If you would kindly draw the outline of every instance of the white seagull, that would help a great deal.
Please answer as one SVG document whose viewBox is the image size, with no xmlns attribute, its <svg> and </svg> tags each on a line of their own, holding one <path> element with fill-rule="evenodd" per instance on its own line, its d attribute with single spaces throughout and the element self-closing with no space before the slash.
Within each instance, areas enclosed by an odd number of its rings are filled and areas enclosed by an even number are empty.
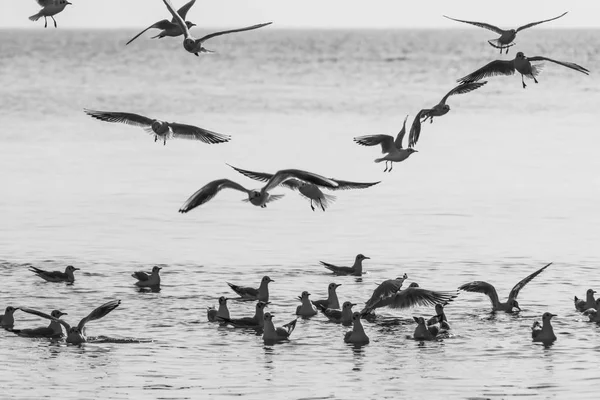
<svg viewBox="0 0 600 400">
<path fill-rule="evenodd" d="M 209 201 L 221 190 L 227 188 L 233 189 L 247 194 L 248 198 L 243 200 L 265 209 L 268 203 L 280 199 L 284 195 L 271 195 L 269 191 L 291 179 L 295 179 L 321 186 L 337 188 L 339 183 L 331 179 L 312 173 L 295 169 L 277 171 L 262 189 L 250 190 L 237 183 L 227 179 L 221 179 L 210 182 L 191 195 L 179 209 L 179 213 L 186 213 L 195 208 Z"/>
<path fill-rule="evenodd" d="M 47 271 L 31 266 L 30 271 L 35 273 L 36 275 L 49 282 L 64 282 L 73 283 L 75 279 L 74 275 L 74 271 L 81 269 L 74 267 L 70 265 L 66 267 L 64 272 L 58 271 Z"/>
<path fill-rule="evenodd" d="M 346 332 L 344 338 L 344 342 L 359 345 L 369 344 L 370 340 L 366 334 L 362 325 L 361 320 L 362 315 L 358 312 L 354 312 L 352 316 L 353 327 L 351 331 Z"/>
<path fill-rule="evenodd" d="M 80 344 L 87 341 L 85 334 L 85 326 L 87 322 L 97 320 L 102 318 L 120 305 L 121 300 L 113 300 L 102 305 L 95 309 L 87 316 L 82 319 L 77 326 L 72 327 L 65 321 L 33 309 L 25 308 L 21 308 L 22 311 L 42 317 L 61 324 L 65 327 L 67 334 L 66 342 L 73 344 Z"/>
<path fill-rule="evenodd" d="M 402 128 L 395 138 L 392 136 L 383 134 L 359 136 L 354 138 L 354 141 L 358 144 L 365 146 L 372 146 L 381 145 L 382 153 L 386 154 L 384 157 L 375 159 L 374 163 L 386 162 L 384 172 L 391 172 L 393 167 L 393 162 L 401 162 L 407 159 L 412 153 L 419 152 L 410 146 L 404 150 L 402 142 L 406 132 L 406 123 L 408 116 L 407 114 Z M 389 170 L 388 169 L 388 162 L 390 163 Z"/>
<path fill-rule="evenodd" d="M 558 16 L 550 19 L 530 23 L 515 29 L 505 30 L 490 24 L 481 22 L 469 21 L 452 18 L 444 15 L 444 17 L 455 21 L 474 25 L 494 32 L 501 35 L 498 39 L 489 40 L 488 43 L 493 47 L 500 49 L 500 54 L 502 54 L 502 50 L 506 48 L 506 55 L 508 52 L 508 48 L 516 44 L 513 42 L 518 32 L 530 28 L 539 24 L 558 19 L 568 13 L 568 11 Z"/>
<path fill-rule="evenodd" d="M 574 302 L 575 306 L 578 311 L 583 312 L 587 310 L 588 309 L 597 307 L 596 306 L 596 301 L 594 297 L 595 291 L 591 288 L 586 291 L 586 300 L 580 299 L 579 300 L 577 296 L 574 297 Z"/>
<path fill-rule="evenodd" d="M 132 277 L 138 280 L 135 285 L 139 287 L 145 287 L 160 286 L 160 278 L 159 271 L 163 268 L 154 265 L 150 274 L 143 271 L 137 271 L 132 274 Z"/>
<path fill-rule="evenodd" d="M 54 337 L 58 337 L 62 336 L 62 327 L 60 323 L 52 319 L 48 327 L 44 327 L 29 329 L 25 329 L 13 330 L 13 333 L 17 334 L 21 336 L 32 337 L 45 337 L 49 338 Z M 62 312 L 59 310 L 53 310 L 50 315 L 56 319 L 58 319 L 62 316 L 68 314 Z"/>
<path fill-rule="evenodd" d="M 542 342 L 545 344 L 550 344 L 557 339 L 554 333 L 550 320 L 557 315 L 545 312 L 542 317 L 542 324 L 540 324 L 538 320 L 533 323 L 531 335 L 534 342 Z"/>
<path fill-rule="evenodd" d="M 171 37 L 176 37 L 182 35 L 183 31 L 180 26 L 173 17 L 171 21 L 164 19 L 153 24 L 139 33 L 126 43 L 127 46 L 129 44 L 145 32 L 150 29 L 156 28 L 157 29 L 161 29 L 161 32 L 157 35 L 152 37 L 152 39 L 156 38 Z M 191 0 L 179 9 L 176 13 L 184 20 L 185 20 L 188 12 L 197 0 Z M 186 20 L 185 23 L 188 29 L 191 29 L 195 24 Z"/>
<path fill-rule="evenodd" d="M 63 11 L 67 5 L 71 5 L 73 4 L 65 0 L 36 0 L 40 7 L 43 7 L 38 13 L 29 17 L 30 21 L 37 21 L 43 16 L 45 20 L 45 28 L 47 28 L 47 17 L 51 17 L 54 22 L 55 29 L 57 25 L 56 21 L 53 16 Z"/>
<path fill-rule="evenodd" d="M 521 289 L 553 263 L 549 263 L 517 283 L 512 289 L 506 302 L 500 302 L 497 292 L 494 286 L 484 281 L 475 281 L 461 285 L 458 289 L 470 292 L 474 292 L 486 294 L 489 298 L 492 304 L 492 311 L 504 311 L 508 313 L 512 313 L 514 308 L 516 308 L 521 311 L 519 304 L 516 300 Z"/>
<path fill-rule="evenodd" d="M 275 327 L 272 321 L 272 315 L 269 313 L 265 313 L 264 318 L 263 341 L 267 344 L 272 344 L 276 342 L 284 340 L 288 340 L 296 325 L 297 319 L 296 319 L 280 327 L 275 328 Z"/>
<path fill-rule="evenodd" d="M 208 321 L 212 322 L 216 322 L 220 319 L 226 319 L 230 318 L 230 314 L 227 305 L 227 297 L 221 296 L 218 300 L 219 306 L 217 310 L 213 307 L 207 307 L 207 315 Z"/>
<path fill-rule="evenodd" d="M 320 189 L 319 185 L 310 183 L 296 179 L 289 179 L 280 185 L 293 190 L 298 190 L 301 195 L 309 200 L 311 208 L 314 212 L 315 208 L 313 202 L 319 206 L 324 211 L 329 205 L 335 201 L 336 197 L 325 193 Z M 381 182 L 352 182 L 330 178 L 339 185 L 334 188 L 330 186 L 322 186 L 331 190 L 365 189 Z M 267 182 L 273 177 L 273 174 L 246 170 L 227 164 L 232 168 L 245 176 L 258 181 Z"/>
<path fill-rule="evenodd" d="M 254 301 L 255 300 L 261 301 L 267 303 L 269 302 L 269 295 L 268 284 L 275 281 L 268 276 L 264 276 L 261 280 L 259 288 L 248 287 L 244 287 L 232 284 L 233 283 L 226 282 L 234 292 L 238 294 L 242 300 Z"/>
<path fill-rule="evenodd" d="M 574 63 L 554 60 L 543 56 L 526 57 L 523 52 L 518 52 L 514 60 L 495 60 L 466 76 L 456 81 L 463 83 L 474 82 L 485 78 L 500 75 L 514 75 L 515 71 L 519 72 L 522 77 L 522 85 L 524 89 L 527 86 L 524 81 L 524 76 L 533 79 L 535 83 L 538 83 L 537 77 L 541 71 L 541 64 L 533 64 L 530 62 L 543 61 L 547 61 L 561 65 L 587 75 L 589 75 L 589 70 Z"/>
<path fill-rule="evenodd" d="M 167 8 L 172 15 L 175 22 L 177 22 L 183 32 L 184 37 L 183 46 L 185 50 L 198 56 L 202 52 L 210 52 L 212 51 L 203 47 L 203 42 L 214 37 L 227 34 L 251 30 L 257 29 L 272 24 L 272 22 L 264 23 L 242 28 L 223 31 L 212 33 L 201 38 L 197 39 L 192 36 L 183 18 L 177 13 L 169 0 L 163 0 Z"/>
<path fill-rule="evenodd" d="M 362 261 L 366 259 L 370 259 L 370 257 L 365 256 L 362 254 L 358 254 L 355 258 L 354 264 L 350 267 L 341 266 L 337 266 L 332 264 L 321 261 L 320 262 L 323 266 L 337 275 L 343 275 L 362 276 Z"/>
<path fill-rule="evenodd" d="M 479 88 L 487 83 L 487 81 L 482 82 L 471 82 L 460 84 L 448 92 L 441 100 L 438 104 L 429 109 L 422 109 L 415 117 L 411 126 L 409 138 L 409 147 L 414 147 L 419 139 L 421 128 L 421 123 L 426 122 L 428 118 L 432 124 L 433 118 L 445 115 L 450 111 L 450 107 L 445 103 L 450 96 L 468 93 Z M 424 118 L 422 122 L 420 118 Z"/>
<path fill-rule="evenodd" d="M 230 136 L 221 134 L 191 125 L 177 123 L 158 120 L 132 113 L 104 111 L 99 111 L 84 109 L 85 113 L 94 118 L 105 122 L 120 123 L 141 127 L 148 133 L 154 136 L 154 142 L 158 141 L 159 137 L 166 146 L 167 139 L 184 139 L 201 141 L 208 144 L 212 144 L 228 142 L 231 138 Z"/>
</svg>

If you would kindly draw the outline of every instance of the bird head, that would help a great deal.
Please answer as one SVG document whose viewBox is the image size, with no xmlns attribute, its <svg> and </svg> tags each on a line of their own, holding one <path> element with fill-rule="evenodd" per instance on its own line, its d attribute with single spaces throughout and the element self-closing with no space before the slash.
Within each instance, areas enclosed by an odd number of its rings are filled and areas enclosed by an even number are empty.
<svg viewBox="0 0 600 400">
<path fill-rule="evenodd" d="M 519 52 L 516 54 L 516 58 L 519 59 L 524 59 L 525 57 L 523 52 Z"/>
<path fill-rule="evenodd" d="M 80 268 L 77 268 L 71 265 L 67 266 L 66 270 L 70 272 L 77 271 L 75 270 L 80 270 Z"/>
<path fill-rule="evenodd" d="M 270 312 L 269 314 L 268 312 L 264 314 L 264 320 L 266 321 L 270 321 L 272 320 L 272 316 Z"/>
<path fill-rule="evenodd" d="M 19 310 L 18 306 L 17 308 L 11 306 L 7 306 L 5 310 L 5 314 L 9 314 L 9 315 L 13 313 L 18 310 Z"/>
<path fill-rule="evenodd" d="M 355 321 L 357 321 L 361 319 L 362 315 L 360 312 L 354 312 L 352 316 L 352 320 Z"/>
<path fill-rule="evenodd" d="M 597 292 L 592 289 L 588 289 L 586 293 L 588 294 L 586 295 L 592 295 Z"/>
<path fill-rule="evenodd" d="M 361 261 L 366 259 L 370 259 L 370 257 L 365 256 L 362 254 L 358 254 L 356 257 L 357 260 L 361 260 Z"/>
<path fill-rule="evenodd" d="M 268 283 L 270 282 L 274 282 L 274 280 L 272 280 L 269 276 L 265 276 L 262 278 L 262 282 Z"/>
<path fill-rule="evenodd" d="M 512 308 L 516 308 L 520 311 L 522 311 L 517 300 L 513 300 L 511 306 Z"/>
<path fill-rule="evenodd" d="M 67 315 L 67 313 L 64 313 L 59 310 L 53 310 L 51 314 L 51 316 L 55 318 L 59 318 L 64 315 Z"/>
<path fill-rule="evenodd" d="M 335 290 L 338 287 L 342 285 L 343 284 L 330 283 L 328 286 L 328 290 L 331 291 Z"/>
<path fill-rule="evenodd" d="M 152 270 L 153 274 L 154 273 L 156 272 L 157 274 L 159 270 L 160 271 L 162 268 L 158 266 L 154 266 Z"/>
<path fill-rule="evenodd" d="M 258 301 L 256 305 L 256 306 L 257 311 L 259 309 L 263 309 L 268 306 L 269 302 L 266 302 Z"/>
<path fill-rule="evenodd" d="M 345 302 L 344 302 L 342 307 L 344 308 L 342 309 L 350 309 L 354 306 L 357 305 L 348 301 Z"/>
<path fill-rule="evenodd" d="M 186 21 L 186 26 L 187 24 L 188 29 L 190 29 L 195 26 L 197 25 L 192 22 L 188 21 Z"/>
<path fill-rule="evenodd" d="M 555 318 L 556 314 L 548 313 L 550 312 L 545 312 L 542 317 L 543 320 L 546 321 L 550 321 L 554 316 Z"/>
</svg>

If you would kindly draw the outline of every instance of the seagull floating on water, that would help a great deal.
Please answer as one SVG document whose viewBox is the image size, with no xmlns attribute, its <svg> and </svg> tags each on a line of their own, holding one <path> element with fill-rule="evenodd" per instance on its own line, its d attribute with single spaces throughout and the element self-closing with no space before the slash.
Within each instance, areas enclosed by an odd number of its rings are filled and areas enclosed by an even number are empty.
<svg viewBox="0 0 600 400">
<path fill-rule="evenodd" d="M 447 318 L 445 314 L 443 304 L 438 303 L 435 306 L 436 315 L 430 318 L 427 322 L 427 326 L 435 325 L 439 323 L 440 331 L 445 330 L 449 330 L 450 328 Z"/>
<path fill-rule="evenodd" d="M 280 327 L 275 328 L 275 327 L 272 321 L 272 315 L 269 313 L 265 313 L 264 318 L 263 341 L 267 344 L 269 344 L 284 340 L 288 340 L 290 335 L 294 330 L 296 325 L 297 319 L 294 320 Z"/>
<path fill-rule="evenodd" d="M 230 136 L 221 134 L 191 125 L 189 125 L 159 120 L 132 113 L 105 111 L 99 111 L 84 109 L 85 113 L 94 118 L 105 122 L 120 123 L 141 127 L 148 133 L 154 135 L 154 142 L 158 141 L 159 137 L 166 146 L 167 139 L 179 139 L 198 140 L 208 144 L 215 144 L 228 142 L 231 138 Z"/>
<path fill-rule="evenodd" d="M 249 190 L 237 183 L 227 179 L 216 180 L 208 183 L 189 197 L 179 210 L 180 213 L 186 213 L 199 206 L 211 200 L 217 193 L 223 189 L 228 188 L 243 192 L 247 194 L 248 198 L 243 200 L 265 209 L 268 203 L 280 199 L 284 195 L 271 195 L 269 191 L 289 180 L 294 179 L 322 186 L 334 188 L 338 188 L 338 183 L 331 179 L 312 173 L 295 169 L 288 169 L 286 170 L 281 170 L 274 174 L 264 187 L 259 190 Z"/>
<path fill-rule="evenodd" d="M 369 337 L 366 334 L 362 325 L 361 320 L 362 315 L 358 312 L 354 312 L 352 316 L 352 320 L 353 326 L 352 330 L 347 332 L 344 337 L 344 342 L 349 343 L 360 345 L 361 344 L 368 344 L 370 341 Z"/>
<path fill-rule="evenodd" d="M 188 52 L 199 56 L 199 53 L 206 52 L 213 52 L 203 47 L 203 43 L 207 40 L 217 36 L 233 33 L 257 29 L 272 24 L 272 22 L 264 23 L 246 27 L 212 33 L 201 38 L 197 39 L 190 34 L 189 29 L 184 20 L 175 10 L 170 0 L 163 0 L 167 8 L 172 15 L 174 20 L 183 32 L 184 37 L 183 46 Z"/>
<path fill-rule="evenodd" d="M 19 307 L 15 307 L 10 306 L 6 307 L 4 315 L 0 315 L 0 327 L 10 330 L 13 328 L 14 324 L 14 312 L 20 309 Z"/>
<path fill-rule="evenodd" d="M 226 319 L 230 318 L 230 314 L 227 305 L 227 297 L 221 296 L 218 300 L 219 305 L 218 310 L 213 307 L 207 307 L 207 317 L 209 322 L 215 322 L 219 320 L 219 318 Z"/>
<path fill-rule="evenodd" d="M 542 322 L 541 326 L 538 320 L 533 323 L 531 335 L 534 342 L 542 342 L 546 344 L 549 344 L 553 342 L 557 339 L 554 333 L 550 320 L 557 315 L 545 312 L 542 317 Z"/>
<path fill-rule="evenodd" d="M 455 21 L 474 25 L 492 31 L 501 35 L 498 39 L 489 40 L 488 43 L 493 47 L 500 49 L 500 54 L 502 54 L 502 50 L 506 48 L 506 55 L 508 52 L 508 48 L 516 44 L 513 42 L 518 32 L 530 28 L 539 24 L 555 20 L 567 14 L 569 12 L 566 12 L 558 16 L 550 19 L 530 23 L 522 26 L 516 29 L 504 30 L 493 25 L 487 23 L 463 20 L 452 18 L 444 15 L 444 17 Z"/>
<path fill-rule="evenodd" d="M 331 271 L 337 275 L 343 275 L 362 276 L 362 261 L 366 259 L 370 259 L 370 257 L 365 256 L 362 254 L 358 254 L 355 259 L 355 261 L 352 267 L 338 266 L 321 261 L 320 262 L 323 266 Z"/>
<path fill-rule="evenodd" d="M 250 287 L 243 287 L 226 282 L 234 292 L 238 294 L 242 300 L 254 301 L 255 300 L 261 301 L 267 303 L 269 302 L 269 295 L 268 284 L 275 281 L 268 276 L 264 276 L 261 281 L 260 285 L 258 289 Z"/>
<path fill-rule="evenodd" d="M 263 329 L 264 325 L 264 309 L 269 303 L 258 301 L 255 308 L 255 313 L 253 317 L 233 318 L 228 317 L 217 316 L 217 320 L 236 328 L 257 329 L 255 330 Z"/>
<path fill-rule="evenodd" d="M 574 63 L 558 61 L 543 56 L 526 57 L 523 52 L 518 52 L 514 60 L 495 60 L 466 76 L 458 80 L 458 82 L 465 83 L 478 81 L 484 78 L 500 75 L 514 75 L 515 71 L 519 72 L 522 77 L 522 85 L 524 89 L 527 86 L 524 81 L 524 76 L 533 79 L 535 83 L 538 83 L 536 77 L 541 71 L 541 64 L 531 64 L 531 62 L 542 61 L 547 61 L 561 65 L 587 75 L 589 75 L 589 70 Z"/>
<path fill-rule="evenodd" d="M 428 118 L 432 124 L 433 118 L 445 115 L 450 111 L 450 107 L 446 104 L 446 100 L 453 95 L 468 93 L 479 88 L 487 83 L 487 81 L 482 82 L 469 82 L 458 85 L 447 93 L 438 104 L 429 109 L 422 109 L 415 117 L 411 126 L 409 138 L 409 147 L 414 147 L 416 144 L 419 138 L 421 130 L 421 123 L 426 122 Z M 420 118 L 424 118 L 422 122 Z"/>
<path fill-rule="evenodd" d="M 126 43 L 127 46 L 129 44 L 145 32 L 152 28 L 161 29 L 161 32 L 157 35 L 152 37 L 152 39 L 156 38 L 171 37 L 176 37 L 182 35 L 183 31 L 180 26 L 173 17 L 171 21 L 164 19 L 153 24 L 139 33 Z M 182 18 L 180 19 L 185 20 L 188 12 L 197 0 L 191 0 L 179 9 L 176 13 Z M 194 26 L 197 26 L 193 22 L 185 21 L 187 28 L 190 29 Z"/>
<path fill-rule="evenodd" d="M 460 286 L 459 289 L 464 291 L 481 293 L 485 294 L 489 297 L 492 304 L 492 311 L 504 311 L 512 314 L 514 307 L 521 311 L 521 309 L 516 299 L 521 289 L 553 263 L 549 263 L 528 276 L 519 282 L 512 288 L 507 301 L 503 303 L 499 301 L 498 295 L 494 286 L 484 281 L 474 281 Z"/>
<path fill-rule="evenodd" d="M 51 17 L 54 22 L 55 29 L 57 27 L 57 23 L 53 16 L 63 11 L 67 5 L 71 5 L 73 4 L 65 0 L 36 0 L 39 5 L 42 9 L 36 14 L 29 17 L 29 20 L 33 21 L 37 21 L 43 16 L 45 20 L 45 28 L 47 28 L 47 17 Z"/>
<path fill-rule="evenodd" d="M 154 265 L 150 274 L 142 271 L 136 271 L 131 276 L 139 281 L 134 284 L 139 287 L 145 287 L 160 286 L 160 278 L 159 271 L 163 268 Z"/>
<path fill-rule="evenodd" d="M 596 300 L 595 305 L 593 308 L 589 308 L 584 311 L 583 314 L 587 316 L 588 316 L 590 322 L 593 322 L 600 323 L 600 298 Z"/>
<path fill-rule="evenodd" d="M 62 327 L 60 323 L 52 319 L 49 325 L 50 326 L 31 329 L 25 329 L 13 330 L 13 333 L 20 335 L 18 336 L 35 337 L 44 337 L 49 338 L 62 336 Z M 50 315 L 54 318 L 58 319 L 62 316 L 68 314 L 62 312 L 59 310 L 53 310 Z"/>
<path fill-rule="evenodd" d="M 354 138 L 354 141 L 359 144 L 365 146 L 372 146 L 381 145 L 382 153 L 386 154 L 383 158 L 374 159 L 375 163 L 379 163 L 385 161 L 386 165 L 384 172 L 391 172 L 393 167 L 393 162 L 401 162 L 407 159 L 412 153 L 419 152 L 411 147 L 410 143 L 408 148 L 404 149 L 402 144 L 406 131 L 406 123 L 408 116 L 406 116 L 401 130 L 397 135 L 395 141 L 393 136 L 383 134 L 359 136 Z M 388 162 L 390 163 L 389 170 L 388 169 Z"/>
<path fill-rule="evenodd" d="M 575 307 L 578 311 L 583 312 L 587 310 L 588 309 L 597 307 L 596 306 L 596 301 L 593 295 L 597 292 L 592 289 L 588 289 L 586 292 L 586 300 L 580 299 L 579 300 L 577 296 L 574 297 L 574 301 Z"/>
<path fill-rule="evenodd" d="M 101 319 L 120 305 L 121 300 L 113 300 L 102 305 L 95 309 L 87 316 L 82 319 L 77 326 L 72 327 L 65 321 L 33 309 L 25 308 L 20 308 L 24 312 L 39 316 L 61 324 L 65 327 L 67 334 L 66 342 L 73 344 L 80 344 L 87 341 L 85 333 L 85 326 L 88 322 Z"/>
<path fill-rule="evenodd" d="M 330 283 L 328 286 L 328 299 L 318 300 L 312 301 L 312 304 L 318 308 L 320 306 L 324 306 L 325 308 L 336 309 L 340 308 L 339 302 L 336 291 L 337 288 L 343 284 Z"/>
<path fill-rule="evenodd" d="M 310 183 L 296 179 L 289 179 L 280 185 L 293 190 L 298 190 L 302 196 L 310 200 L 311 209 L 315 212 L 315 208 L 313 202 L 319 206 L 324 211 L 329 205 L 335 201 L 336 197 L 331 195 L 325 194 L 317 184 Z M 365 189 L 381 182 L 353 182 L 330 178 L 338 184 L 337 188 L 329 185 L 323 187 L 332 190 Z M 267 182 L 273 177 L 273 174 L 246 170 L 227 164 L 232 168 L 245 176 L 258 181 Z"/>
<path fill-rule="evenodd" d="M 418 324 L 414 331 L 413 336 L 414 340 L 433 340 L 437 337 L 440 332 L 440 329 L 438 325 L 432 325 L 428 326 L 425 321 L 423 317 L 413 317 L 414 321 Z"/>
<path fill-rule="evenodd" d="M 296 315 L 299 315 L 303 317 L 311 317 L 317 314 L 317 311 L 313 307 L 311 302 L 309 299 L 310 293 L 304 290 L 298 298 L 302 304 L 296 308 Z"/>
<path fill-rule="evenodd" d="M 342 310 L 328 308 L 320 304 L 316 305 L 317 309 L 322 312 L 325 317 L 330 321 L 335 323 L 339 323 L 343 325 L 352 325 L 352 315 L 353 317 L 352 307 L 357 305 L 346 300 L 342 306 Z"/>
<path fill-rule="evenodd" d="M 74 271 L 81 269 L 77 268 L 71 265 L 66 267 L 64 272 L 56 271 L 47 271 L 31 266 L 30 271 L 35 273 L 36 275 L 49 282 L 64 282 L 73 283 L 75 279 L 74 275 Z"/>
</svg>

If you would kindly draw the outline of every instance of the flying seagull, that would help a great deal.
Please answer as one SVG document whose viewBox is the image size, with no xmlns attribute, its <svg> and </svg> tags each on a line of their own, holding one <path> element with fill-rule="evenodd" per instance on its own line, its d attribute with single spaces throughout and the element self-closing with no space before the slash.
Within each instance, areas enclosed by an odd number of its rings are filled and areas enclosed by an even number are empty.
<svg viewBox="0 0 600 400">
<path fill-rule="evenodd" d="M 280 185 L 293 190 L 298 190 L 301 195 L 310 200 L 311 209 L 315 211 L 314 203 L 321 207 L 323 211 L 337 198 L 331 195 L 326 194 L 321 190 L 319 185 L 310 183 L 296 179 L 289 179 Z M 353 182 L 330 178 L 338 184 L 337 188 L 329 185 L 323 187 L 331 190 L 363 189 L 377 184 L 381 182 Z M 246 170 L 227 164 L 232 168 L 245 176 L 258 181 L 267 182 L 273 177 L 273 174 Z"/>
<path fill-rule="evenodd" d="M 156 28 L 157 29 L 161 29 L 161 32 L 157 35 L 152 37 L 152 39 L 157 38 L 162 38 L 167 36 L 172 37 L 176 37 L 182 35 L 183 31 L 180 26 L 173 17 L 171 21 L 164 19 L 153 24 L 139 33 L 127 42 L 126 45 L 130 44 L 133 41 L 141 35 L 150 29 Z M 194 4 L 197 0 L 191 0 L 179 9 L 176 13 L 182 18 L 180 19 L 185 20 L 187 14 L 190 9 Z M 196 25 L 193 23 L 188 21 L 184 21 L 188 29 Z"/>
<path fill-rule="evenodd" d="M 57 25 L 56 21 L 53 16 L 63 11 L 67 5 L 71 5 L 73 4 L 65 0 L 36 0 L 37 2 L 42 8 L 38 13 L 29 17 L 30 21 L 37 21 L 43 16 L 45 20 L 45 28 L 47 28 L 47 17 L 51 17 L 54 22 L 55 29 Z"/>
<path fill-rule="evenodd" d="M 198 56 L 202 52 L 210 52 L 212 51 L 203 47 L 203 42 L 214 37 L 227 34 L 251 30 L 257 29 L 272 24 L 272 22 L 264 23 L 242 28 L 223 31 L 212 33 L 201 38 L 197 39 L 190 35 L 189 30 L 182 17 L 175 11 L 173 6 L 169 0 L 163 0 L 167 8 L 171 13 L 175 22 L 177 22 L 183 32 L 184 37 L 183 46 L 185 50 Z"/>
<path fill-rule="evenodd" d="M 558 19 L 568 13 L 568 11 L 558 16 L 550 19 L 529 23 L 516 29 L 504 30 L 493 25 L 481 22 L 469 21 L 452 18 L 444 15 L 444 17 L 454 21 L 466 23 L 490 30 L 501 35 L 498 39 L 489 40 L 488 43 L 493 47 L 500 49 L 500 55 L 503 49 L 506 49 L 506 55 L 508 52 L 508 48 L 516 44 L 513 42 L 518 32 L 530 28 L 539 24 Z"/>
<path fill-rule="evenodd" d="M 120 123 L 141 127 L 148 133 L 154 135 L 155 143 L 160 137 L 166 146 L 167 139 L 178 138 L 201 141 L 205 143 L 211 144 L 228 142 L 231 137 L 204 129 L 195 126 L 177 123 L 173 123 L 150 118 L 140 115 L 132 113 L 103 111 L 99 111 L 84 109 L 85 113 L 94 118 L 105 122 Z"/>
<path fill-rule="evenodd" d="M 479 81 L 484 78 L 500 75 L 513 75 L 516 71 L 520 73 L 522 77 L 522 82 L 523 88 L 527 88 L 524 80 L 524 76 L 533 79 L 535 83 L 538 83 L 536 77 L 541 71 L 541 64 L 531 64 L 531 62 L 542 61 L 549 61 L 577 71 L 589 76 L 589 70 L 574 63 L 558 61 L 542 56 L 526 57 L 523 52 L 518 52 L 514 60 L 496 60 L 491 62 L 479 69 L 464 77 L 456 81 L 464 83 Z"/>
</svg>

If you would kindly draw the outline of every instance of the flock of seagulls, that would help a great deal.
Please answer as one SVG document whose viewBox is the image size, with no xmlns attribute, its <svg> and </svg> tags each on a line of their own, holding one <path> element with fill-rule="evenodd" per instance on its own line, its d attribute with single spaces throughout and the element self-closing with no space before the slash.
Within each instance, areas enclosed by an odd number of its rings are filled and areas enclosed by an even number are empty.
<svg viewBox="0 0 600 400">
<path fill-rule="evenodd" d="M 352 311 L 358 302 L 346 301 L 340 304 L 337 291 L 341 284 L 333 282 L 328 285 L 326 299 L 310 300 L 311 293 L 305 290 L 297 297 L 300 302 L 295 311 L 296 318 L 281 327 L 275 327 L 272 313 L 264 311 L 270 305 L 269 284 L 275 281 L 268 276 L 263 277 L 258 287 L 247 287 L 227 282 L 239 301 L 256 302 L 254 315 L 250 317 L 232 318 L 227 305 L 229 298 L 222 296 L 218 299 L 218 307 L 207 307 L 207 320 L 231 327 L 262 331 L 265 344 L 289 340 L 296 327 L 297 317 L 311 318 L 321 314 L 330 322 L 352 327 L 343 338 L 345 342 L 360 345 L 368 344 L 370 340 L 361 321 L 377 319 L 375 312 L 378 308 L 405 309 L 421 306 L 433 306 L 436 314 L 427 319 L 421 316 L 413 316 L 416 327 L 412 336 L 416 341 L 433 340 L 446 336 L 451 329 L 444 308 L 454 300 L 460 291 L 482 293 L 490 298 L 493 312 L 503 311 L 509 313 L 522 310 L 516 299 L 523 288 L 553 263 L 549 263 L 523 279 L 513 287 L 506 302 L 501 302 L 494 286 L 484 281 L 475 281 L 461 285 L 457 290 L 441 291 L 426 289 L 414 282 L 403 289 L 407 275 L 384 281 L 375 288 L 361 311 Z M 391 172 L 395 163 L 404 161 L 417 151 L 413 147 L 418 143 L 422 123 L 447 114 L 451 109 L 446 103 L 451 96 L 469 93 L 482 87 L 488 82 L 481 79 L 502 75 L 521 74 L 523 89 L 525 77 L 533 79 L 537 84 L 540 67 L 536 62 L 548 61 L 588 75 L 589 71 L 577 64 L 540 56 L 526 57 L 523 52 L 518 52 L 513 60 L 496 60 L 458 80 L 459 84 L 443 96 L 440 102 L 432 107 L 421 109 L 412 122 L 406 149 L 403 144 L 408 116 L 396 137 L 384 134 L 360 136 L 353 138 L 357 144 L 365 146 L 380 146 L 385 156 L 375 159 L 376 163 L 385 162 L 385 172 Z M 219 179 L 209 182 L 190 196 L 179 209 L 179 213 L 186 213 L 210 201 L 223 189 L 231 189 L 244 193 L 245 201 L 262 208 L 284 196 L 269 193 L 280 186 L 296 191 L 309 200 L 312 211 L 318 207 L 324 211 L 336 198 L 323 191 L 331 191 L 368 188 L 381 182 L 357 182 L 328 178 L 319 174 L 297 169 L 284 169 L 271 173 L 250 171 L 229 165 L 236 171 L 248 178 L 265 183 L 261 189 L 249 189 L 229 179 Z M 62 338 L 64 327 L 67 343 L 80 344 L 87 341 L 86 324 L 104 317 L 120 306 L 121 300 L 112 300 L 94 309 L 74 327 L 61 318 L 67 314 L 57 309 L 48 314 L 31 308 L 8 306 L 0 319 L 0 326 L 21 336 Z M 165 145 L 168 139 L 189 139 L 211 144 L 227 143 L 231 140 L 229 136 L 192 125 L 164 121 L 132 113 L 83 109 L 86 114 L 103 122 L 120 123 L 140 127 Z M 212 51 L 204 47 L 206 40 L 223 35 L 259 29 L 268 26 L 271 22 L 211 33 L 197 39 L 189 32 L 195 24 L 185 19 L 197 0 L 192 0 L 176 11 L 170 0 L 162 0 L 172 18 L 153 23 L 128 41 L 127 46 L 150 29 L 161 30 L 154 38 L 175 37 L 183 36 L 183 49 L 197 56 Z M 566 12 L 557 17 L 524 25 L 517 29 L 505 30 L 489 24 L 446 17 L 452 20 L 488 29 L 501 35 L 498 39 L 490 40 L 489 44 L 507 54 L 518 32 L 563 17 Z M 542 322 L 536 321 L 531 328 L 532 341 L 550 343 L 557 340 L 550 321 L 555 315 L 546 311 L 542 316 Z M 73 284 L 77 268 L 68 265 L 64 271 L 47 271 L 31 266 L 29 271 L 48 282 Z M 594 299 L 595 290 L 589 289 L 584 300 L 575 297 L 575 308 L 594 322 L 600 322 L 600 299 Z M 57 27 L 54 16 L 63 11 L 70 2 L 63 0 L 36 0 L 42 9 L 30 18 L 33 22 L 43 17 L 47 28 L 47 17 L 51 17 Z M 363 261 L 370 258 L 358 253 L 352 266 L 339 266 L 321 261 L 321 265 L 337 276 L 361 276 L 363 272 Z M 29 329 L 14 329 L 14 313 L 19 310 L 49 320 L 49 326 Z M 137 271 L 132 274 L 137 287 L 154 289 L 161 288 L 160 267 L 155 266 L 151 272 Z"/>
</svg>

